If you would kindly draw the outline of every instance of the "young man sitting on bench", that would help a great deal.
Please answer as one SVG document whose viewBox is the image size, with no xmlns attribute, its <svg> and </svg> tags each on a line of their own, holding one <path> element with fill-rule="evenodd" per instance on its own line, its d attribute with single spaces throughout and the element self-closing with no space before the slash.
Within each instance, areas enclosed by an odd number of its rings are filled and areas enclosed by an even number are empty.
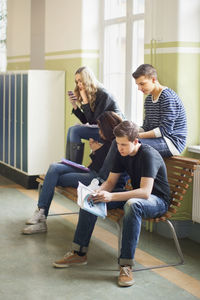
<svg viewBox="0 0 200 300">
<path fill-rule="evenodd" d="M 113 166 L 107 180 L 101 186 L 96 192 L 96 196 L 90 196 L 94 202 L 107 202 L 107 209 L 120 208 L 124 208 L 123 226 L 121 251 L 119 259 L 120 271 L 118 282 L 119 286 L 131 286 L 134 282 L 132 271 L 133 262 L 136 248 L 139 238 L 142 220 L 142 218 L 154 218 L 163 214 L 167 211 L 169 204 L 169 188 L 165 163 L 158 151 L 148 145 L 140 144 L 138 140 L 139 129 L 137 125 L 129 121 L 124 121 L 115 127 L 114 132 L 116 139 L 118 150 L 116 154 Z M 79 219 L 74 236 L 72 252 L 67 253 L 64 258 L 53 263 L 54 267 L 61 268 L 77 265 L 83 265 L 87 263 L 87 252 L 90 240 L 97 218 L 96 216 L 80 208 Z M 131 178 L 132 190 L 123 192 L 112 192 L 120 176 L 125 170 Z"/>
</svg>

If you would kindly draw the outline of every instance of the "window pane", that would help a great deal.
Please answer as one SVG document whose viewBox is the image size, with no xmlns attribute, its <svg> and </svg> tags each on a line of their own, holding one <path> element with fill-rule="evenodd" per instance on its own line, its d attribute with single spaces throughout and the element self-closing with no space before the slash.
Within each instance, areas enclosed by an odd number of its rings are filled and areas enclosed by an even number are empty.
<svg viewBox="0 0 200 300">
<path fill-rule="evenodd" d="M 144 4 L 145 0 L 133 0 L 133 14 L 144 13 Z"/>
<path fill-rule="evenodd" d="M 126 41 L 126 31 L 125 22 L 120 24 L 110 25 L 105 28 L 105 41 L 104 50 L 105 48 L 104 57 L 104 83 L 106 87 L 109 91 L 115 95 L 121 109 L 124 111 L 124 107 L 125 85 L 125 63 Z"/>
<path fill-rule="evenodd" d="M 144 63 L 144 23 L 143 19 L 138 21 L 134 21 L 133 26 L 133 34 L 132 45 L 133 53 L 132 51 L 133 63 L 133 73 L 139 65 Z M 143 93 L 139 92 L 134 79 L 133 80 L 132 102 L 134 103 L 132 113 L 133 118 L 138 125 L 142 125 L 143 119 L 143 113 L 142 115 L 143 109 Z"/>
<path fill-rule="evenodd" d="M 126 0 L 105 0 L 105 7 L 104 5 L 105 13 L 105 20 L 120 17 L 122 17 L 126 15 Z"/>
</svg>

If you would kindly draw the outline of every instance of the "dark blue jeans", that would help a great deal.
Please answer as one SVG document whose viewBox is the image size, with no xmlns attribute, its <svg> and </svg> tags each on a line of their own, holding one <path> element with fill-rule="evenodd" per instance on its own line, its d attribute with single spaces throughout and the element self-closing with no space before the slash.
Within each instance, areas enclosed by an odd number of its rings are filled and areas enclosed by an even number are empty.
<svg viewBox="0 0 200 300">
<path fill-rule="evenodd" d="M 95 171 L 85 172 L 73 167 L 60 163 L 53 163 L 55 164 L 51 164 L 45 177 L 45 178 L 41 192 L 39 196 L 38 205 L 39 208 L 44 208 L 45 210 L 45 214 L 47 217 L 49 210 L 54 194 L 54 190 L 57 185 L 65 187 L 72 187 L 77 188 L 78 184 L 78 181 L 86 185 L 89 185 L 92 179 L 96 177 L 97 177 L 97 175 Z"/>
<path fill-rule="evenodd" d="M 119 208 L 124 208 L 124 212 L 122 237 L 121 254 L 120 252 L 119 263 L 121 265 L 133 265 L 133 262 L 136 248 L 138 243 L 141 228 L 142 218 L 153 218 L 159 216 L 163 214 L 167 211 L 168 207 L 167 203 L 162 199 L 154 195 L 151 195 L 148 200 L 144 199 L 136 198 L 132 198 L 125 202 L 112 202 L 108 203 L 107 207 L 108 209 Z M 87 252 L 90 240 L 97 218 L 96 216 L 80 208 L 79 220 L 77 225 L 73 242 L 73 250 Z"/>
<path fill-rule="evenodd" d="M 160 138 L 143 139 L 139 139 L 139 140 L 141 143 L 142 144 L 147 144 L 151 146 L 155 149 L 160 153 L 162 157 L 168 157 L 172 156 L 172 155 L 168 147 L 166 142 L 165 142 L 164 138 L 160 137 Z"/>
<path fill-rule="evenodd" d="M 74 125 L 68 129 L 67 139 L 67 143 L 71 142 L 72 143 L 81 143 L 81 139 L 84 139 L 89 140 L 89 138 L 93 138 L 94 140 L 99 141 L 100 139 L 99 132 L 99 128 L 85 126 L 83 125 Z"/>
</svg>

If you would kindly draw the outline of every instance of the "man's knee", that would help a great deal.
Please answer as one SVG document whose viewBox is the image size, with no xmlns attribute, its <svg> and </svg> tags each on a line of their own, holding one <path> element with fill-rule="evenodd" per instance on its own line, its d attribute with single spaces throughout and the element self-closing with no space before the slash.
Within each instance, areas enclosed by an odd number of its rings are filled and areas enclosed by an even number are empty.
<svg viewBox="0 0 200 300">
<path fill-rule="evenodd" d="M 142 214 L 142 210 L 141 203 L 139 200 L 140 199 L 129 199 L 124 206 L 124 209 L 125 215 L 130 215 L 128 214 L 136 215 L 140 215 Z"/>
</svg>

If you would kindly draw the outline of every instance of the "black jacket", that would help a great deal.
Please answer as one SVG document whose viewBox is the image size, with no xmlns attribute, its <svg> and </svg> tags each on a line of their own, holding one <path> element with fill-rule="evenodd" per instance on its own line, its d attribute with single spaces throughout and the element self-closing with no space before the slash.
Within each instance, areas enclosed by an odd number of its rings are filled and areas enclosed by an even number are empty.
<svg viewBox="0 0 200 300">
<path fill-rule="evenodd" d="M 90 157 L 92 161 L 88 167 L 88 168 L 97 172 L 98 173 L 102 166 L 106 157 L 108 152 L 111 145 L 111 142 L 107 141 L 102 145 L 103 146 L 94 152 L 90 154 Z"/>
<path fill-rule="evenodd" d="M 108 93 L 105 89 L 98 89 L 96 95 L 96 97 L 94 111 L 93 113 L 88 102 L 88 104 L 82 104 L 80 110 L 79 106 L 76 110 L 73 109 L 72 111 L 76 116 L 83 124 L 87 123 L 92 124 L 96 124 L 99 116 L 106 111 L 112 111 L 118 114 L 123 119 L 125 118 L 124 117 L 120 110 L 120 109 L 117 103 L 113 97 L 113 96 Z"/>
</svg>

